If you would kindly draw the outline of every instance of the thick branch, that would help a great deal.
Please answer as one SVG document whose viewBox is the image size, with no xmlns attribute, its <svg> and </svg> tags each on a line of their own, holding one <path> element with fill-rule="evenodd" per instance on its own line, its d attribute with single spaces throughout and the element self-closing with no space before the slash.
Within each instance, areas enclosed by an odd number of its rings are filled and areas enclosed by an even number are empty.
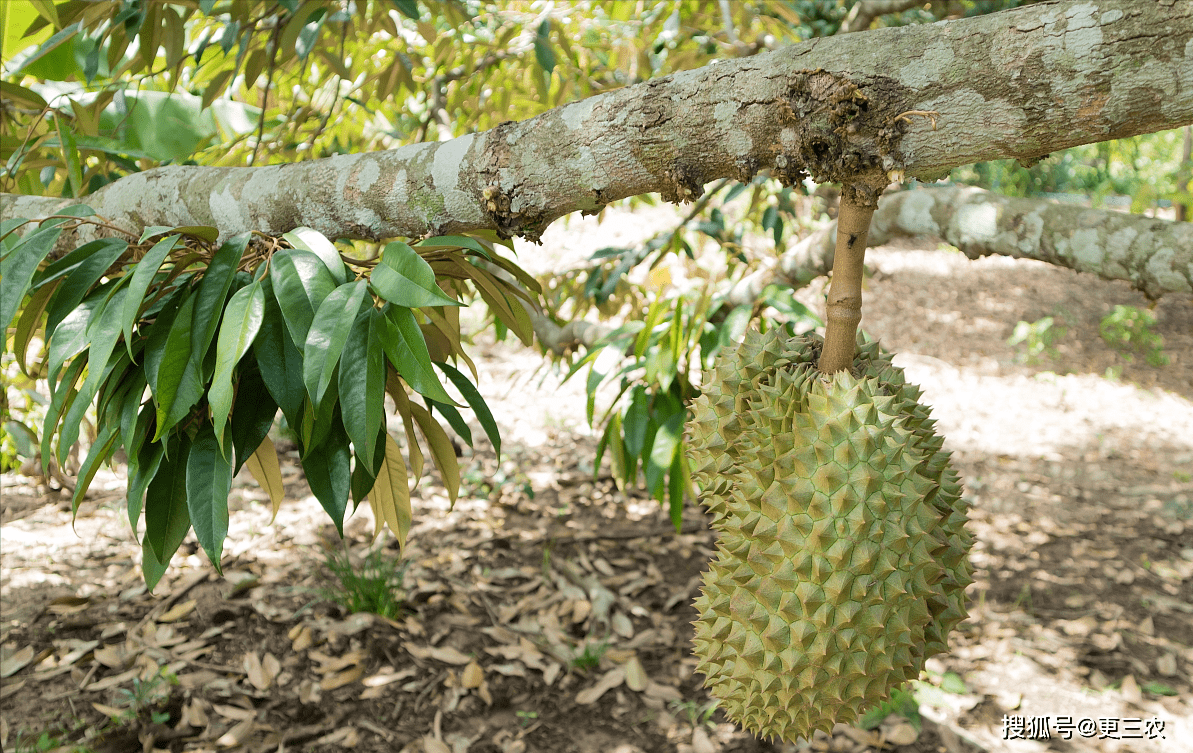
<svg viewBox="0 0 1193 753">
<path fill-rule="evenodd" d="M 169 166 L 126 177 L 85 198 L 102 215 L 133 230 L 149 225 L 215 225 L 224 237 L 251 229 L 276 234 L 307 224 L 331 237 L 375 239 L 495 229 L 536 239 L 554 218 L 577 211 L 594 211 L 614 199 L 656 191 L 673 202 L 698 197 L 705 182 L 727 177 L 745 181 L 764 168 L 786 182 L 811 174 L 816 180 L 841 182 L 870 205 L 889 176 L 937 176 L 954 166 L 998 158 L 1032 159 L 1074 145 L 1164 130 L 1193 122 L 1193 2 L 1119 0 L 1057 1 L 946 23 L 882 29 L 813 40 L 776 52 L 715 64 L 589 98 L 526 120 L 444 142 L 287 165 L 244 168 Z M 3 216 L 42 217 L 67 203 L 57 198 L 4 196 Z M 935 113 L 934 117 L 898 117 L 910 111 Z"/>
<path fill-rule="evenodd" d="M 891 237 L 901 235 L 935 235 L 963 251 L 970 259 L 993 254 L 1043 261 L 1112 280 L 1125 280 L 1152 299 L 1167 293 L 1193 293 L 1193 225 L 1125 213 L 1060 204 L 1041 200 L 1010 198 L 972 187 L 947 186 L 900 192 L 884 196 L 871 225 L 871 246 L 879 245 Z"/>
</svg>

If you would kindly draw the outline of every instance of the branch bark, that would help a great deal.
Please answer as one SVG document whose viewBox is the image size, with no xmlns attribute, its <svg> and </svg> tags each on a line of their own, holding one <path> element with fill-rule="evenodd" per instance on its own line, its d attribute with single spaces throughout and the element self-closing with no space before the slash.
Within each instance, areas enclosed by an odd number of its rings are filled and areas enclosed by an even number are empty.
<svg viewBox="0 0 1193 753">
<path fill-rule="evenodd" d="M 842 182 L 846 193 L 871 204 L 888 181 L 905 175 L 931 179 L 958 165 L 998 158 L 1030 160 L 1069 146 L 1170 129 L 1193 121 L 1193 2 L 1120 0 L 1056 1 L 973 18 L 815 39 L 777 52 L 710 65 L 585 99 L 533 118 L 443 142 L 286 165 L 243 168 L 168 166 L 128 176 L 85 198 L 98 213 L 135 232 L 146 225 L 213 225 L 225 237 L 252 229 L 276 235 L 304 224 L 334 238 L 385 239 L 492 229 L 536 239 L 555 218 L 577 211 L 593 212 L 612 200 L 657 191 L 672 202 L 696 198 L 706 182 L 727 177 L 746 181 L 762 169 L 790 183 L 810 173 L 816 180 Z M 42 217 L 71 202 L 53 198 L 3 195 L 3 216 Z M 934 112 L 934 117 L 899 117 L 909 111 Z"/>
</svg>

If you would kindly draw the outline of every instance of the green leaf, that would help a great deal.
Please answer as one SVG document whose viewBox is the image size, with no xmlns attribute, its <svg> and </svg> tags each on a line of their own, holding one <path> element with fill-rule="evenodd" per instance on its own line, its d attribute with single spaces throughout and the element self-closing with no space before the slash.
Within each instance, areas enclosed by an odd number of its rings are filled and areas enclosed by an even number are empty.
<svg viewBox="0 0 1193 753">
<path fill-rule="evenodd" d="M 267 277 L 261 280 L 265 295 L 265 308 L 261 326 L 253 345 L 254 354 L 263 380 L 269 393 L 285 416 L 291 427 L 300 427 L 304 400 L 303 369 L 303 356 L 288 334 L 281 311 L 271 290 L 272 280 Z"/>
<path fill-rule="evenodd" d="M 146 491 L 145 508 L 146 536 L 159 563 L 167 563 L 181 544 L 191 527 L 187 498 L 186 470 L 190 449 L 190 441 L 184 432 L 170 437 L 167 447 L 167 451 Z"/>
<path fill-rule="evenodd" d="M 327 437 L 318 448 L 313 448 L 300 460 L 312 492 L 336 525 L 337 530 L 343 537 L 343 522 L 351 483 L 351 479 L 349 439 L 338 414 L 335 414 Z"/>
<path fill-rule="evenodd" d="M 33 287 L 39 287 L 69 274 L 79 267 L 82 263 L 95 254 L 116 245 L 124 244 L 124 241 L 118 238 L 104 238 L 89 242 L 70 251 L 62 257 L 52 262 L 38 272 L 33 279 Z"/>
<path fill-rule="evenodd" d="M 148 289 L 161 266 L 170 252 L 176 247 L 179 239 L 179 235 L 171 235 L 155 244 L 136 265 L 128 284 L 129 294 L 124 301 L 123 322 L 123 332 L 128 352 L 131 357 L 132 330 Z"/>
<path fill-rule="evenodd" d="M 58 462 L 63 465 L 70 447 L 77 439 L 82 418 L 98 391 L 102 380 L 107 374 L 108 363 L 120 334 L 120 324 L 126 287 L 121 287 L 96 311 L 90 322 L 86 336 L 90 342 L 88 360 L 90 365 L 87 376 L 79 390 L 78 397 L 64 416 L 58 452 Z"/>
<path fill-rule="evenodd" d="M 392 4 L 396 7 L 401 14 L 413 20 L 418 21 L 420 16 L 417 1 L 415 0 L 391 0 Z"/>
<path fill-rule="evenodd" d="M 53 383 L 66 361 L 75 357 L 87 348 L 87 331 L 94 313 L 100 308 L 105 298 L 105 291 L 98 291 L 94 295 L 83 301 L 71 312 L 67 315 L 51 335 L 47 328 L 47 336 L 49 340 L 49 348 L 47 356 L 48 378 Z"/>
<path fill-rule="evenodd" d="M 305 344 L 306 337 L 316 312 L 323 301 L 338 285 L 324 263 L 314 253 L 293 249 L 287 249 L 273 255 L 270 268 L 272 289 L 294 344 L 300 348 Z"/>
<path fill-rule="evenodd" d="M 683 435 L 683 421 L 684 415 L 682 412 L 672 416 L 660 425 L 655 435 L 648 460 L 644 468 L 646 479 L 647 489 L 657 496 L 662 488 L 665 472 L 672 466 Z"/>
<path fill-rule="evenodd" d="M 430 406 L 441 413 L 458 436 L 462 438 L 469 447 L 473 446 L 472 432 L 457 409 L 453 406 L 429 400 Z"/>
<path fill-rule="evenodd" d="M 259 368 L 250 368 L 251 362 L 245 362 L 240 372 L 237 392 L 238 398 L 233 407 L 230 423 L 230 429 L 236 460 L 234 475 L 253 454 L 267 436 L 276 417 L 278 406 L 265 385 Z"/>
<path fill-rule="evenodd" d="M 217 342 L 215 374 L 208 392 L 208 398 L 212 413 L 213 430 L 220 446 L 224 448 L 224 428 L 231 409 L 234 395 L 232 378 L 234 369 L 248 350 L 259 331 L 264 316 L 265 294 L 258 280 L 238 290 L 231 298 L 225 311 Z"/>
<path fill-rule="evenodd" d="M 228 498 L 231 489 L 232 477 L 230 446 L 226 452 L 220 445 L 210 424 L 206 424 L 198 432 L 191 447 L 186 468 L 186 494 L 189 516 L 199 542 L 219 572 L 223 543 L 227 534 L 229 521 Z"/>
<path fill-rule="evenodd" d="M 111 456 L 115 449 L 118 437 L 117 426 L 110 425 L 102 428 L 91 446 L 85 459 L 81 465 L 76 476 L 76 485 L 72 498 L 72 518 L 77 515 L 79 507 L 86 492 L 103 462 Z"/>
<path fill-rule="evenodd" d="M 368 291 L 364 280 L 358 281 L 335 288 L 321 303 L 308 332 L 303 351 L 303 379 L 306 391 L 314 405 L 318 406 L 330 384 L 354 323 L 362 311 L 362 304 Z M 378 355 L 383 358 L 378 344 Z M 373 302 L 370 296 L 369 309 Z"/>
<path fill-rule="evenodd" d="M 50 298 L 56 290 L 57 283 L 53 283 L 34 292 L 18 319 L 13 339 L 13 349 L 14 355 L 23 373 L 29 377 L 27 361 L 28 347 L 41 322 L 42 317 Z"/>
<path fill-rule="evenodd" d="M 459 391 L 473 411 L 493 446 L 499 460 L 501 451 L 501 441 L 499 429 L 487 404 L 479 392 L 466 376 L 450 365 L 445 363 L 434 364 L 443 372 Z"/>
<path fill-rule="evenodd" d="M 246 233 L 230 240 L 221 246 L 213 256 L 202 277 L 197 290 L 191 326 L 191 356 L 197 365 L 202 365 L 210 345 L 216 333 L 235 274 L 250 236 Z"/>
<path fill-rule="evenodd" d="M 164 356 L 166 343 L 182 304 L 191 293 L 190 288 L 180 287 L 165 298 L 146 334 L 146 342 L 142 359 L 148 385 L 153 394 L 157 393 L 162 360 Z"/>
<path fill-rule="evenodd" d="M 323 235 L 317 231 L 307 227 L 301 227 L 282 235 L 295 248 L 313 253 L 321 259 L 338 284 L 343 285 L 349 281 L 349 273 L 334 244 Z"/>
<path fill-rule="evenodd" d="M 682 516 L 685 499 L 685 490 L 687 485 L 685 481 L 688 471 L 685 457 L 683 452 L 676 452 L 669 473 L 669 513 L 670 519 L 677 533 L 682 529 Z"/>
<path fill-rule="evenodd" d="M 385 315 L 388 326 L 383 339 L 384 352 L 395 369 L 414 390 L 435 401 L 455 405 L 454 401 L 447 394 L 434 371 L 424 337 L 410 309 L 398 306 L 388 306 Z"/>
<path fill-rule="evenodd" d="M 357 305 L 358 313 L 352 325 L 344 346 L 339 376 L 339 395 L 344 427 L 357 452 L 369 466 L 373 467 L 376 438 L 385 418 L 384 406 L 385 384 L 385 355 L 380 341 L 386 336 L 387 318 L 371 305 L 371 299 L 366 303 Z"/>
<path fill-rule="evenodd" d="M 649 414 L 646 391 L 642 385 L 637 385 L 632 390 L 630 404 L 624 415 L 624 431 L 626 450 L 634 458 L 640 457 L 645 444 Z"/>
<path fill-rule="evenodd" d="M 41 453 L 43 468 L 49 468 L 51 453 L 52 440 L 57 433 L 57 428 L 63 413 L 69 406 L 73 397 L 77 394 L 74 387 L 87 363 L 86 355 L 73 360 L 67 368 L 60 381 L 50 380 L 51 390 L 51 398 L 50 405 L 47 409 L 41 439 Z"/>
<path fill-rule="evenodd" d="M 151 546 L 148 532 L 142 539 L 142 571 L 148 591 L 152 592 L 168 568 L 168 561 L 162 562 Z"/>
<path fill-rule="evenodd" d="M 154 401 L 157 406 L 157 428 L 154 441 L 158 440 L 184 417 L 203 395 L 203 386 L 200 373 L 201 365 L 192 357 L 193 331 L 191 327 L 193 313 L 197 296 L 192 295 L 187 297 L 178 310 L 165 343 L 157 376 L 157 385 L 153 392 Z"/>
<path fill-rule="evenodd" d="M 457 248 L 469 249 L 489 260 L 493 260 L 493 256 L 482 244 L 475 239 L 467 236 L 436 236 L 422 240 L 417 243 L 418 249 Z"/>
<path fill-rule="evenodd" d="M 370 284 L 379 296 L 396 306 L 414 308 L 425 306 L 461 306 L 460 302 L 449 297 L 436 285 L 434 272 L 428 263 L 406 243 L 392 242 L 385 247 L 380 264 L 375 267 L 370 277 Z"/>
<path fill-rule="evenodd" d="M 148 485 L 156 475 L 164 456 L 165 442 L 143 442 L 136 454 L 136 463 L 135 470 L 130 463 L 127 492 L 127 511 L 130 524 L 134 535 L 137 533 L 139 519 L 144 505 Z M 138 433 L 146 438 L 151 428 L 153 412 L 147 409 L 142 415 L 146 420 L 143 427 L 138 426 Z"/>
<path fill-rule="evenodd" d="M 533 43 L 536 60 L 544 71 L 548 74 L 551 74 L 556 64 L 556 59 L 549 40 L 550 20 L 548 19 L 542 22 L 539 27 Z"/>
<path fill-rule="evenodd" d="M 61 232 L 61 228 L 53 227 L 42 229 L 29 234 L 12 250 L 0 260 L 0 329 L 6 329 L 11 322 L 18 308 L 25 296 L 31 280 L 39 265 L 54 246 Z M 7 347 L 5 338 L 5 343 L 0 343 L 0 353 Z"/>
<path fill-rule="evenodd" d="M 61 322 L 84 300 L 95 285 L 123 253 L 127 248 L 127 242 L 117 239 L 105 239 L 109 241 L 100 249 L 90 255 L 67 275 L 49 304 L 46 328 L 47 335 L 53 333 Z"/>
</svg>

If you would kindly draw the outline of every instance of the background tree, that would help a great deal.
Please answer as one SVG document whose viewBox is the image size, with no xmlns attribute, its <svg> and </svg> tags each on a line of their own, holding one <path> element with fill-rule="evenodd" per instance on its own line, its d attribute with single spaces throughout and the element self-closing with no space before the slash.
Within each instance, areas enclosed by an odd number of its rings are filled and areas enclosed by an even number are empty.
<svg viewBox="0 0 1193 753">
<path fill-rule="evenodd" d="M 1017 2 L 858 3 L 770 2 L 583 3 L 555 8 L 528 3 L 124 2 L 5 3 L 5 41 L 5 54 L 3 184 L 5 250 L 0 320 L 11 322 L 11 349 L 28 379 L 49 379 L 46 428 L 5 425 L 40 450 L 48 473 L 67 460 L 89 406 L 95 404 L 98 430 L 78 471 L 76 505 L 98 465 L 123 446 L 130 462 L 129 513 L 134 529 L 144 507 L 146 576 L 154 582 L 191 525 L 216 563 L 226 526 L 226 488 L 235 469 L 246 463 L 270 491 L 280 487 L 267 431 L 278 409 L 297 435 L 311 488 L 339 525 L 349 496 L 368 499 L 401 540 L 410 522 L 409 487 L 430 454 L 451 490 L 459 474 L 443 423 L 469 439 L 459 408 L 469 406 L 499 449 L 497 428 L 458 363 L 468 362 L 456 306 L 474 300 L 487 306 L 499 337 L 511 331 L 588 372 L 590 395 L 607 380 L 619 387 L 600 444 L 622 483 L 644 483 L 678 518 L 689 484 L 682 425 L 702 369 L 752 321 L 807 330 L 817 322 L 790 292 L 829 268 L 831 227 L 806 237 L 816 185 L 831 182 L 871 204 L 891 180 L 955 175 L 1023 196 L 1058 191 L 1131 192 L 1135 211 L 1188 200 L 1188 163 L 1176 157 L 1177 132 L 1143 136 L 1193 121 L 1188 52 L 1193 26 L 1188 4 L 1046 2 L 995 16 Z M 970 254 L 1013 253 L 1128 280 L 1152 296 L 1190 289 L 1190 228 L 1148 217 L 1010 203 L 978 192 L 947 190 L 906 192 L 882 201 L 876 231 L 941 234 Z M 684 224 L 638 248 L 602 250 L 587 267 L 535 281 L 499 254 L 511 234 L 536 238 L 555 217 L 651 192 L 694 204 Z M 382 432 L 378 409 L 388 392 L 406 423 L 406 455 Z M 829 39 L 844 24 L 876 30 Z M 1042 159 L 1052 151 L 1095 141 L 1083 151 Z M 746 242 L 751 234 L 769 238 L 761 255 Z M 718 249 L 718 271 L 699 270 Z M 67 209 L 81 198 L 95 211 Z M 921 26 L 948 17 L 956 26 Z"/>
</svg>

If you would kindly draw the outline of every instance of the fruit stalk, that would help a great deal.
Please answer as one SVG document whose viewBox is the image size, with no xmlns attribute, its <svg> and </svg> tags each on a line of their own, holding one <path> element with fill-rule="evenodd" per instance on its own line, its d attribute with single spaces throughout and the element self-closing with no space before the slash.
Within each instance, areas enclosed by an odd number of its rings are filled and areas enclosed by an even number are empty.
<svg viewBox="0 0 1193 753">
<path fill-rule="evenodd" d="M 826 310 L 826 331 L 819 369 L 823 374 L 830 374 L 850 368 L 855 357 L 857 328 L 861 319 L 863 269 L 868 230 L 875 208 L 863 206 L 846 198 L 847 193 L 841 197 L 832 275 Z"/>
</svg>

